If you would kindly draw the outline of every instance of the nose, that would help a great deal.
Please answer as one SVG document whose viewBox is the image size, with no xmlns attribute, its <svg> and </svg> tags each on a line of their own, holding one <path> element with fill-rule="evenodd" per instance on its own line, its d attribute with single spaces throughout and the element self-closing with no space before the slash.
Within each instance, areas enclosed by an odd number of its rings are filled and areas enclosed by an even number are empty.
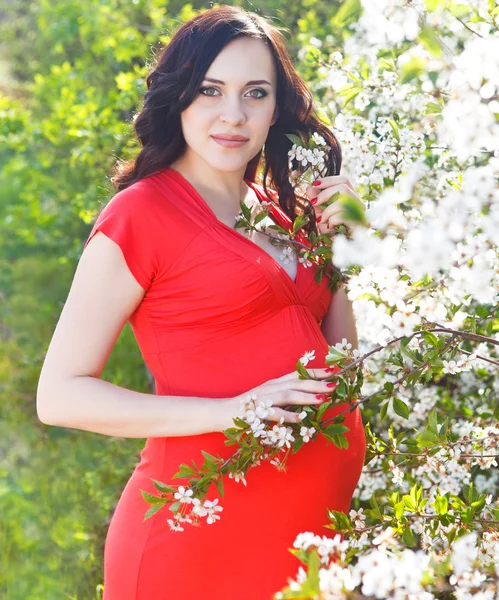
<svg viewBox="0 0 499 600">
<path fill-rule="evenodd" d="M 228 96 L 221 109 L 220 116 L 221 121 L 226 123 L 237 124 L 246 121 L 246 115 L 242 103 L 238 97 L 232 98 Z"/>
</svg>

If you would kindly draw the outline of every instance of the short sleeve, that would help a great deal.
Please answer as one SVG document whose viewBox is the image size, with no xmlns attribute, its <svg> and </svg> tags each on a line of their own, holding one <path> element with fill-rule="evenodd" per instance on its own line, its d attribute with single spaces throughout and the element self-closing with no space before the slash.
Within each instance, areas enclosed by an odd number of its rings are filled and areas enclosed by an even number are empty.
<svg viewBox="0 0 499 600">
<path fill-rule="evenodd" d="M 102 232 L 120 247 L 128 267 L 136 280 L 145 290 L 149 288 L 156 274 L 158 265 L 155 238 L 151 229 L 151 223 L 154 223 L 154 205 L 150 197 L 150 189 L 141 185 L 140 181 L 117 193 L 108 203 L 100 213 L 83 248 L 84 250 L 97 231 Z"/>
</svg>

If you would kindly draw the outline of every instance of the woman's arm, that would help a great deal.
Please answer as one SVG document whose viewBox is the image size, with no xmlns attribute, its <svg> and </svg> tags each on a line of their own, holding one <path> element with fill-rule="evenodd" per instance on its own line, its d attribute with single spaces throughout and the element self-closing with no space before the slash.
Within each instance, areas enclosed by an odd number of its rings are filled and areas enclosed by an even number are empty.
<svg viewBox="0 0 499 600">
<path fill-rule="evenodd" d="M 84 249 L 76 270 L 72 285 L 47 351 L 39 378 L 36 399 L 37 414 L 42 423 L 92 431 L 106 435 L 141 438 L 163 436 L 193 435 L 221 430 L 232 425 L 231 415 L 234 411 L 234 401 L 222 399 L 170 396 L 160 396 L 132 391 L 100 379 L 103 368 L 118 336 L 127 320 L 141 302 L 145 292 L 130 271 L 119 246 L 99 230 Z"/>
<path fill-rule="evenodd" d="M 321 330 L 329 345 L 334 345 L 342 340 L 342 338 L 346 338 L 348 342 L 352 344 L 353 349 L 358 349 L 358 338 L 353 310 L 352 303 L 348 298 L 343 286 L 332 295 L 328 311 L 321 324 Z"/>
<path fill-rule="evenodd" d="M 195 435 L 212 432 L 219 432 L 232 425 L 232 418 L 236 413 L 234 399 L 226 398 L 221 399 L 177 396 L 162 396 L 132 391 L 92 376 L 79 376 L 60 382 L 47 391 L 45 396 L 37 395 L 38 415 L 41 421 L 50 425 L 86 430 L 106 435 L 131 438 Z"/>
</svg>

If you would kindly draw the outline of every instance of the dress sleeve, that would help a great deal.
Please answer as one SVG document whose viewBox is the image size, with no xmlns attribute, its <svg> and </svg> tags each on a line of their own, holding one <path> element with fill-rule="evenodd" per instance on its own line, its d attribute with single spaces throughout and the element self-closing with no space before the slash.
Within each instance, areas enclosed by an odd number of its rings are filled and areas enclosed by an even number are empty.
<svg viewBox="0 0 499 600">
<path fill-rule="evenodd" d="M 158 264 L 155 240 L 151 226 L 154 222 L 154 203 L 149 200 L 147 189 L 135 184 L 116 194 L 101 211 L 86 241 L 83 249 L 85 249 L 91 239 L 99 230 L 112 240 L 120 247 L 128 267 L 136 280 L 145 290 L 149 288 L 157 272 Z"/>
</svg>

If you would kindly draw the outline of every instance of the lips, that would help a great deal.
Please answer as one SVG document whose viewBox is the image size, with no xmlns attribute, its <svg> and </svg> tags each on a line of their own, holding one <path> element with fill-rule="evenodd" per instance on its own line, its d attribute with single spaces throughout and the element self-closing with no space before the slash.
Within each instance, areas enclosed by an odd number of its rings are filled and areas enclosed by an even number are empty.
<svg viewBox="0 0 499 600">
<path fill-rule="evenodd" d="M 242 136 L 236 135 L 222 134 L 210 136 L 216 139 L 219 139 L 231 141 L 246 141 L 249 139 Z"/>
</svg>

